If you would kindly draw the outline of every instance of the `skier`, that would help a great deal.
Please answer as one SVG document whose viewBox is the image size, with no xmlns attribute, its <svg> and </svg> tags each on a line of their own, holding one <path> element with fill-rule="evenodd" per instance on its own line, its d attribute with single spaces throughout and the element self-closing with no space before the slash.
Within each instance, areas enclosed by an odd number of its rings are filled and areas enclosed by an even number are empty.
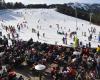
<svg viewBox="0 0 100 80">
<path fill-rule="evenodd" d="M 10 33 L 7 34 L 8 39 L 10 39 Z"/>
<path fill-rule="evenodd" d="M 21 22 L 20 26 L 23 28 L 23 24 Z"/>
<path fill-rule="evenodd" d="M 75 29 L 78 30 L 78 27 Z"/>
<path fill-rule="evenodd" d="M 55 41 L 55 45 L 57 45 L 57 43 L 59 42 Z"/>
<path fill-rule="evenodd" d="M 92 34 L 90 34 L 90 36 L 88 38 L 89 41 L 93 40 L 92 39 Z"/>
<path fill-rule="evenodd" d="M 35 33 L 36 31 L 33 27 L 32 29 L 32 33 Z"/>
<path fill-rule="evenodd" d="M 74 46 L 76 49 L 79 45 L 79 40 L 76 35 L 74 38 Z"/>
<path fill-rule="evenodd" d="M 59 24 L 56 24 L 58 29 L 59 31 Z"/>
<path fill-rule="evenodd" d="M 19 38 L 19 34 L 17 32 L 16 37 L 17 38 Z"/>
<path fill-rule="evenodd" d="M 26 27 L 26 24 L 24 22 L 24 27 Z"/>
<path fill-rule="evenodd" d="M 91 48 L 91 42 L 89 42 L 88 46 L 89 44 L 89 48 Z"/>
<path fill-rule="evenodd" d="M 65 43 L 67 46 L 67 36 L 65 39 Z"/>
<path fill-rule="evenodd" d="M 100 33 L 99 31 L 98 41 L 100 44 Z"/>
<path fill-rule="evenodd" d="M 64 37 L 62 38 L 63 44 L 65 44 L 65 38 Z"/>
<path fill-rule="evenodd" d="M 86 37 L 86 32 L 84 32 L 84 37 Z"/>
<path fill-rule="evenodd" d="M 100 54 L 100 46 L 98 44 L 98 47 L 96 49 L 97 54 Z"/>
<path fill-rule="evenodd" d="M 83 33 L 82 31 L 82 35 L 83 37 Z"/>
<path fill-rule="evenodd" d="M 51 28 L 52 28 L 52 25 L 48 26 Z"/>
<path fill-rule="evenodd" d="M 8 31 L 8 27 L 6 25 L 6 33 Z"/>
<path fill-rule="evenodd" d="M 65 34 L 65 37 L 67 37 L 67 31 Z"/>
<path fill-rule="evenodd" d="M 45 37 L 45 33 L 43 33 L 43 37 Z"/>
<path fill-rule="evenodd" d="M 13 33 L 12 34 L 12 39 L 15 39 L 15 37 Z"/>
<path fill-rule="evenodd" d="M 61 28 L 62 30 L 62 27 Z"/>
<path fill-rule="evenodd" d="M 38 21 L 39 24 L 40 20 L 40 18 Z"/>
<path fill-rule="evenodd" d="M 0 32 L 0 36 L 2 36 L 2 32 Z"/>
<path fill-rule="evenodd" d="M 70 31 L 70 27 L 68 31 L 69 33 Z"/>
<path fill-rule="evenodd" d="M 80 46 L 82 49 L 83 45 L 82 40 L 80 43 Z"/>
<path fill-rule="evenodd" d="M 38 30 L 37 36 L 39 40 L 39 38 L 40 34 Z"/>
<path fill-rule="evenodd" d="M 83 28 L 83 23 L 82 26 Z"/>
<path fill-rule="evenodd" d="M 20 25 L 18 28 L 18 31 L 20 31 Z"/>
</svg>

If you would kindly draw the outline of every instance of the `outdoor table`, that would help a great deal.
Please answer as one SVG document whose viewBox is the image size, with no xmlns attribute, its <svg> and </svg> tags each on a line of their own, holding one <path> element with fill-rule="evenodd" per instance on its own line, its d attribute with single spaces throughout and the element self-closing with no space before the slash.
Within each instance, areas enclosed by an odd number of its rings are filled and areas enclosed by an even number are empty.
<svg viewBox="0 0 100 80">
<path fill-rule="evenodd" d="M 39 70 L 39 80 L 41 80 L 41 76 L 42 78 L 41 74 L 41 70 L 42 72 L 45 68 L 46 70 L 46 66 L 41 64 L 39 64 L 35 66 L 35 68 L 38 72 Z"/>
</svg>

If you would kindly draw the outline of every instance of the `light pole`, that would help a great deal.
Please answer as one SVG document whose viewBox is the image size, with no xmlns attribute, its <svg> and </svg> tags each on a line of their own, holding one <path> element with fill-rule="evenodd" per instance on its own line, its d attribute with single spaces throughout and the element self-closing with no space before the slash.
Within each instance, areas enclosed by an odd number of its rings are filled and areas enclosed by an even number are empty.
<svg viewBox="0 0 100 80">
<path fill-rule="evenodd" d="M 92 17 L 93 13 L 91 11 L 90 15 L 90 26 L 92 22 L 91 21 L 92 21 Z"/>
<path fill-rule="evenodd" d="M 77 13 L 76 2 L 74 4 L 75 8 L 75 12 L 76 24 L 76 32 L 77 30 Z"/>
</svg>

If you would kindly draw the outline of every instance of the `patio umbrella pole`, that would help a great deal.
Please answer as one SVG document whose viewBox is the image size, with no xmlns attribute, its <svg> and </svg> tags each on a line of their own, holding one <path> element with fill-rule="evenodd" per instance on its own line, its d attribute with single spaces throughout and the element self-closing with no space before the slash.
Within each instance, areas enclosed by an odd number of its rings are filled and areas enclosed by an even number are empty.
<svg viewBox="0 0 100 80">
<path fill-rule="evenodd" d="M 42 80 L 42 76 L 39 70 L 39 80 Z"/>
</svg>

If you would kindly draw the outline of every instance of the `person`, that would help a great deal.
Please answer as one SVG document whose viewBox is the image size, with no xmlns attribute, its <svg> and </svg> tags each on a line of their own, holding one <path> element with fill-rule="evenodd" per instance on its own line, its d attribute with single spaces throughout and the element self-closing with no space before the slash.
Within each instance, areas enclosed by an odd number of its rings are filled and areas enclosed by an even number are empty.
<svg viewBox="0 0 100 80">
<path fill-rule="evenodd" d="M 45 33 L 43 33 L 43 37 L 45 37 Z"/>
<path fill-rule="evenodd" d="M 84 37 L 86 37 L 86 32 L 84 32 Z"/>
<path fill-rule="evenodd" d="M 19 38 L 19 34 L 17 32 L 16 37 L 17 38 Z"/>
<path fill-rule="evenodd" d="M 63 44 L 65 44 L 65 38 L 64 37 L 62 38 Z"/>
<path fill-rule="evenodd" d="M 67 31 L 65 34 L 65 37 L 67 37 Z"/>
<path fill-rule="evenodd" d="M 7 71 L 8 70 L 4 69 L 2 75 L 3 77 L 7 77 Z"/>
<path fill-rule="evenodd" d="M 0 32 L 0 36 L 2 36 L 2 32 Z"/>
<path fill-rule="evenodd" d="M 19 80 L 23 80 L 25 79 L 21 76 L 17 79 Z"/>
<path fill-rule="evenodd" d="M 38 40 L 40 35 L 39 32 L 39 30 L 37 34 Z"/>
<path fill-rule="evenodd" d="M 83 44 L 81 40 L 79 46 L 80 44 L 80 48 L 82 48 Z"/>
<path fill-rule="evenodd" d="M 97 77 L 100 78 L 100 56 L 97 56 L 96 59 L 97 64 L 96 68 L 97 72 Z"/>
<path fill-rule="evenodd" d="M 52 28 L 52 25 L 48 26 L 51 28 Z"/>
<path fill-rule="evenodd" d="M 89 48 L 91 48 L 91 42 L 89 42 L 88 46 L 89 44 Z"/>
<path fill-rule="evenodd" d="M 83 28 L 83 23 L 82 26 Z"/>
<path fill-rule="evenodd" d="M 20 31 L 20 25 L 19 24 L 17 25 L 18 31 Z"/>
<path fill-rule="evenodd" d="M 75 48 L 78 47 L 79 43 L 79 40 L 76 35 L 74 38 L 74 46 Z"/>
<path fill-rule="evenodd" d="M 67 36 L 65 39 L 65 43 L 67 46 Z"/>
<path fill-rule="evenodd" d="M 2 38 L 0 38 L 0 44 L 4 43 L 3 42 Z"/>
<path fill-rule="evenodd" d="M 75 80 L 76 72 L 76 70 L 74 68 L 70 67 L 69 66 L 68 75 L 68 80 Z"/>
<path fill-rule="evenodd" d="M 90 34 L 90 40 L 92 40 L 92 34 Z"/>
<path fill-rule="evenodd" d="M 8 39 L 12 39 L 10 37 L 10 33 L 7 34 Z"/>
<path fill-rule="evenodd" d="M 35 33 L 36 31 L 33 27 L 32 29 L 32 33 Z"/>
<path fill-rule="evenodd" d="M 55 41 L 55 45 L 57 45 L 57 41 Z"/>
<path fill-rule="evenodd" d="M 7 40 L 6 36 L 4 36 L 4 41 L 3 42 L 4 46 L 8 45 L 8 38 Z"/>
<path fill-rule="evenodd" d="M 99 31 L 98 41 L 100 44 L 100 33 Z"/>
<path fill-rule="evenodd" d="M 29 45 L 31 45 L 33 43 L 33 39 L 32 38 L 26 43 Z"/>
<path fill-rule="evenodd" d="M 100 47 L 99 44 L 96 50 L 97 54 L 100 54 Z"/>
<path fill-rule="evenodd" d="M 67 38 L 65 37 L 62 38 L 63 44 L 66 44 L 67 46 Z"/>
<path fill-rule="evenodd" d="M 69 33 L 70 31 L 70 27 L 68 31 Z"/>
<path fill-rule="evenodd" d="M 56 24 L 58 29 L 59 31 L 59 24 Z"/>
</svg>

